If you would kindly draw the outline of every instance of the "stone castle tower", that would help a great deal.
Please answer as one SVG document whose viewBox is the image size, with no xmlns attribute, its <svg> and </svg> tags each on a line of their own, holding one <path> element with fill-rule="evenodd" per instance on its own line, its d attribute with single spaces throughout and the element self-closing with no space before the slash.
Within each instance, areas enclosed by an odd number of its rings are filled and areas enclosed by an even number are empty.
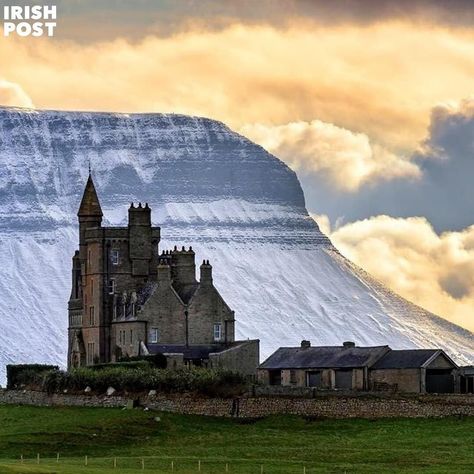
<svg viewBox="0 0 474 474">
<path fill-rule="evenodd" d="M 151 210 L 147 204 L 131 205 L 128 211 L 128 227 L 102 227 L 102 211 L 92 177 L 89 175 L 78 213 L 79 227 L 79 249 L 72 258 L 72 290 L 69 302 L 68 367 L 75 367 L 115 361 L 128 357 L 158 353 L 164 353 L 172 367 L 187 364 L 221 367 L 246 373 L 253 374 L 258 364 L 259 341 L 235 341 L 235 320 L 234 314 L 213 285 L 212 267 L 207 259 L 200 267 L 200 282 L 196 280 L 195 254 L 191 247 L 159 252 L 160 228 L 151 225 Z"/>
</svg>

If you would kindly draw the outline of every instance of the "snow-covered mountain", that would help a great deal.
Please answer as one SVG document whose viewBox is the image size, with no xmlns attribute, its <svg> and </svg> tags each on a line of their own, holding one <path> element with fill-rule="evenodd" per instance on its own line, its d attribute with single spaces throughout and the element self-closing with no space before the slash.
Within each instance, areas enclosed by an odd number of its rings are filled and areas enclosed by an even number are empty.
<svg viewBox="0 0 474 474">
<path fill-rule="evenodd" d="M 261 338 L 262 358 L 281 345 L 297 345 L 303 337 L 317 344 L 337 344 L 350 339 L 361 345 L 390 344 L 393 348 L 444 347 L 459 363 L 474 362 L 474 335 L 408 302 L 383 286 L 338 253 L 306 211 L 302 189 L 294 172 L 265 150 L 216 121 L 179 115 L 141 114 L 72 113 L 0 108 L 0 366 L 10 362 L 40 361 L 64 364 L 66 349 L 67 306 L 70 289 L 71 258 L 78 241 L 76 214 L 91 162 L 96 186 L 105 216 L 105 224 L 125 224 L 130 201 L 146 201 L 151 205 L 153 223 L 162 227 L 162 248 L 167 249 L 176 244 L 192 245 L 199 259 L 210 259 L 214 267 L 215 284 L 236 313 L 238 337 Z"/>
</svg>

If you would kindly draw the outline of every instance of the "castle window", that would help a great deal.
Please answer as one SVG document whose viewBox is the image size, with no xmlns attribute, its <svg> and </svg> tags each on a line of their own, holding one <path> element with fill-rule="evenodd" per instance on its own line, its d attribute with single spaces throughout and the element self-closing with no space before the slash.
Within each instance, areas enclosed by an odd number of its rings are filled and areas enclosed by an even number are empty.
<svg viewBox="0 0 474 474">
<path fill-rule="evenodd" d="M 134 343 L 133 342 L 133 330 L 130 330 L 130 344 Z"/>
<path fill-rule="evenodd" d="M 213 328 L 214 340 L 215 341 L 221 341 L 222 337 L 222 324 L 220 323 L 216 323 Z"/>
<path fill-rule="evenodd" d="M 115 288 L 116 284 L 115 279 L 111 279 L 109 280 L 108 289 L 108 293 L 112 295 L 115 293 Z"/>
<path fill-rule="evenodd" d="M 91 278 L 91 297 L 95 296 L 94 295 L 94 279 Z"/>
<path fill-rule="evenodd" d="M 95 343 L 88 343 L 87 354 L 87 363 L 88 365 L 92 365 L 94 363 L 95 351 Z"/>
<path fill-rule="evenodd" d="M 158 343 L 159 339 L 159 332 L 158 328 L 151 328 L 149 332 L 149 343 Z"/>
<path fill-rule="evenodd" d="M 89 322 L 90 326 L 95 326 L 95 310 L 94 306 L 90 306 L 89 311 Z"/>
<path fill-rule="evenodd" d="M 113 249 L 112 251 L 111 249 L 110 259 L 111 257 L 111 263 L 114 265 L 119 265 L 119 252 L 117 249 Z"/>
</svg>

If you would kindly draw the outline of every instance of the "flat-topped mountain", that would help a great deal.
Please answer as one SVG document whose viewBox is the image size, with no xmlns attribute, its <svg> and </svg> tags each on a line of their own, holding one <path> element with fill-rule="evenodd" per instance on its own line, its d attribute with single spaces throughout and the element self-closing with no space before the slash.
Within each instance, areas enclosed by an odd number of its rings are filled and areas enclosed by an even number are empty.
<svg viewBox="0 0 474 474">
<path fill-rule="evenodd" d="M 39 111 L 0 107 L 0 366 L 10 362 L 45 361 L 65 363 L 67 344 L 67 302 L 70 292 L 70 259 L 77 241 L 76 215 L 90 163 L 108 225 L 125 224 L 129 202 L 147 202 L 152 209 L 153 224 L 161 227 L 163 249 L 185 244 L 194 246 L 197 260 L 212 259 L 218 289 L 236 313 L 239 338 L 261 338 L 262 357 L 282 345 L 296 345 L 303 339 L 311 339 L 314 344 L 329 345 L 352 339 L 362 345 L 390 344 L 392 348 L 441 347 L 459 362 L 474 362 L 474 335 L 408 302 L 383 286 L 339 254 L 306 211 L 302 189 L 294 172 L 274 156 L 219 122 L 204 118 L 162 114 L 121 114 Z"/>
</svg>

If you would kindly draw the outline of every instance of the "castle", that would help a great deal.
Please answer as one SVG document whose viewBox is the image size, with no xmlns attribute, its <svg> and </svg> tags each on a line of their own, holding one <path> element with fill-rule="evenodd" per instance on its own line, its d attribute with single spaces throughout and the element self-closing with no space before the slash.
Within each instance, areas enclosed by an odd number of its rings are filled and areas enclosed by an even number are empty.
<svg viewBox="0 0 474 474">
<path fill-rule="evenodd" d="M 128 227 L 101 227 L 103 215 L 92 177 L 90 173 L 78 212 L 79 228 L 79 248 L 72 258 L 72 289 L 68 307 L 69 318 L 68 341 L 68 368 L 119 361 L 123 358 L 161 353 L 166 357 L 168 367 L 195 365 L 232 370 L 253 376 L 259 363 L 259 340 L 235 341 L 235 315 L 213 285 L 212 267 L 207 259 L 200 265 L 200 282 L 196 280 L 195 252 L 190 247 L 159 252 L 160 228 L 151 226 L 151 210 L 147 204 L 131 205 L 128 211 Z"/>
</svg>

